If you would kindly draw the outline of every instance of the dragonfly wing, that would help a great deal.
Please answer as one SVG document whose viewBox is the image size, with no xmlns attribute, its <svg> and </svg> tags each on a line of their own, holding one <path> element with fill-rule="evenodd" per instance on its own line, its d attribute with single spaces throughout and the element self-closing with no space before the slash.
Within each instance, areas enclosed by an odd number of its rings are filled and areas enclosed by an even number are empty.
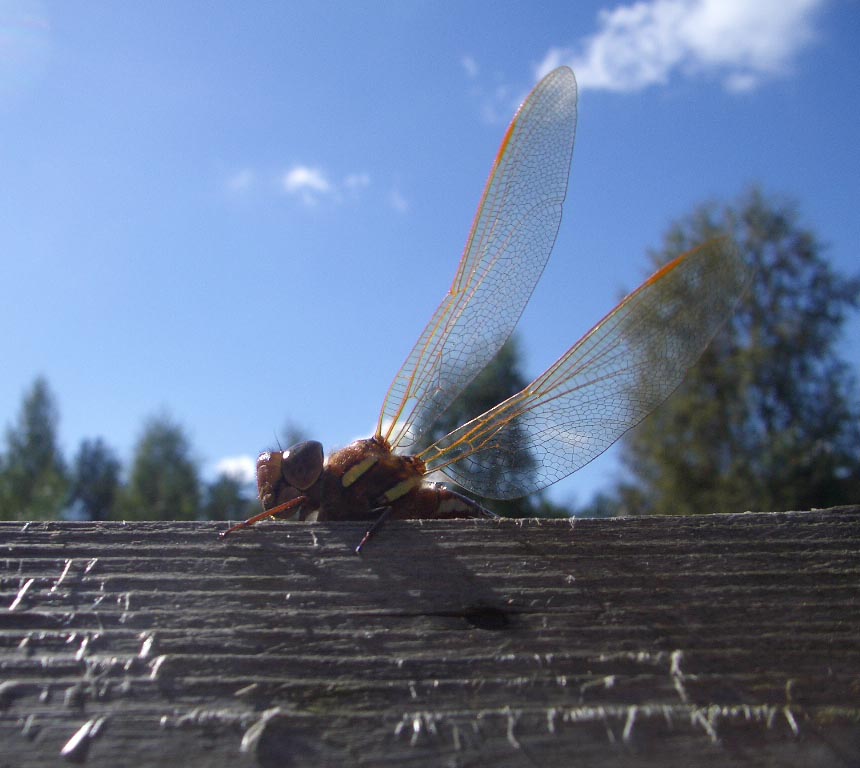
<svg viewBox="0 0 860 768">
<path fill-rule="evenodd" d="M 453 284 L 413 348 L 389 389 L 381 411 L 377 434 L 387 439 L 398 453 L 414 450 L 422 436 L 465 387 L 490 362 L 512 332 L 544 268 L 555 241 L 566 191 L 575 132 L 576 110 L 576 83 L 571 69 L 561 67 L 545 77 L 525 100 L 508 128 L 487 183 Z"/>
<path fill-rule="evenodd" d="M 487 498 L 514 498 L 535 492 L 559 480 L 590 462 L 667 398 L 681 382 L 688 368 L 697 360 L 723 322 L 728 318 L 751 280 L 751 274 L 733 243 L 722 237 L 682 255 L 661 269 L 612 311 L 539 378 L 517 394 L 443 438 L 421 454 L 430 471 L 438 471 L 461 486 Z"/>
</svg>

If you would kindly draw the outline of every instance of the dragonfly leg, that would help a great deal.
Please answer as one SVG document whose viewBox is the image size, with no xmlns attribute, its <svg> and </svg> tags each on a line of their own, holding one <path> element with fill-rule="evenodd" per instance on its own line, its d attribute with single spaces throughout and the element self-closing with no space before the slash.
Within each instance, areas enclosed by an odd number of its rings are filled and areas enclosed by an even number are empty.
<svg viewBox="0 0 860 768">
<path fill-rule="evenodd" d="M 366 532 L 362 539 L 354 550 L 356 554 L 360 554 L 364 546 L 369 540 L 382 526 L 392 513 L 393 507 L 389 505 L 372 510 L 372 512 L 382 512 L 379 516 Z"/>
<path fill-rule="evenodd" d="M 225 537 L 230 534 L 242 529 L 249 528 L 259 522 L 266 519 L 280 517 L 284 515 L 284 513 L 291 512 L 307 500 L 306 496 L 300 496 L 257 514 L 239 523 L 220 533 L 220 537 Z"/>
</svg>

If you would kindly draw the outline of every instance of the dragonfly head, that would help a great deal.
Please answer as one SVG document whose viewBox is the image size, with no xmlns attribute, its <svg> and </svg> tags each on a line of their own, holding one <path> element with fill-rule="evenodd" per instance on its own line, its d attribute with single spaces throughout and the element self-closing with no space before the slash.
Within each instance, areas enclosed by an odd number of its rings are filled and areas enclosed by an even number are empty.
<svg viewBox="0 0 860 768">
<path fill-rule="evenodd" d="M 323 446 L 318 441 L 306 441 L 297 444 L 282 452 L 262 452 L 257 460 L 256 469 L 259 498 L 264 509 L 269 509 L 303 495 L 319 480 L 324 464 Z"/>
</svg>

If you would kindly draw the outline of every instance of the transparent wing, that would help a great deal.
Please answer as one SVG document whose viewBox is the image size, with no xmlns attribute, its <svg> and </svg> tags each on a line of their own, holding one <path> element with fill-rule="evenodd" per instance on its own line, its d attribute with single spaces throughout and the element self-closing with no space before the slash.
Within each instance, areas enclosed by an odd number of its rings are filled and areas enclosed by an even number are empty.
<svg viewBox="0 0 860 768">
<path fill-rule="evenodd" d="M 383 403 L 376 434 L 386 438 L 398 453 L 413 451 L 420 438 L 465 387 L 490 362 L 512 332 L 544 268 L 556 238 L 566 191 L 575 132 L 576 110 L 576 81 L 570 68 L 559 68 L 545 77 L 528 96 L 508 128 L 487 183 L 453 284 L 396 376 Z"/>
<path fill-rule="evenodd" d="M 489 498 L 514 498 L 540 490 L 584 466 L 644 418 L 671 394 L 734 308 L 752 277 L 732 241 L 721 237 L 682 255 L 661 269 L 625 299 L 547 371 L 519 393 L 447 435 L 421 454 L 429 471 L 438 471 L 466 489 Z"/>
</svg>

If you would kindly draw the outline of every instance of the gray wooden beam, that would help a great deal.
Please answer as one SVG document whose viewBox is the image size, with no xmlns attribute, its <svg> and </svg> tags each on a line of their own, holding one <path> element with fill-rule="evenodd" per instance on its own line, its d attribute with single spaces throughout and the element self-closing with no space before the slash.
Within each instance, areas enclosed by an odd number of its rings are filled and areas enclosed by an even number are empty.
<svg viewBox="0 0 860 768">
<path fill-rule="evenodd" d="M 219 523 L 0 523 L 0 766 L 44 766 L 64 758 L 94 766 L 346 765 L 563 766 L 860 766 L 860 507 L 803 513 L 563 521 L 456 521 L 389 523 L 358 557 L 351 552 L 366 527 L 360 524 L 270 523 L 221 541 Z"/>
</svg>

